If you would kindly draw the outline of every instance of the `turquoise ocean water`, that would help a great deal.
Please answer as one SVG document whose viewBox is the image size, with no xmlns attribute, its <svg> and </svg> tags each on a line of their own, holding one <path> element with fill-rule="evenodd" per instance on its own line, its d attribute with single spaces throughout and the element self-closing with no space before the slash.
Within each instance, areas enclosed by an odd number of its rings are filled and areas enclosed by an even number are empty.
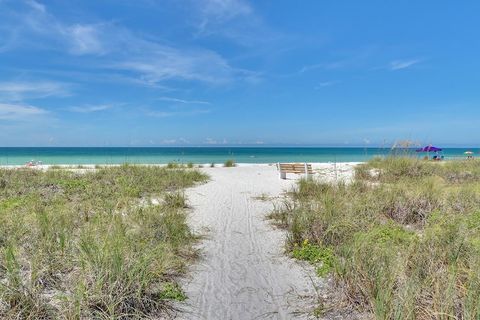
<svg viewBox="0 0 480 320">
<path fill-rule="evenodd" d="M 94 148 L 84 147 L 77 148 L 59 147 L 24 147 L 12 148 L 2 147 L 0 151 L 0 165 L 21 165 L 31 160 L 41 161 L 45 164 L 120 164 L 124 163 L 147 164 L 162 164 L 171 162 L 186 163 L 192 162 L 200 164 L 211 163 L 222 163 L 229 159 L 233 159 L 238 163 L 264 163 L 287 162 L 356 162 L 365 161 L 376 156 L 386 156 L 392 152 L 387 148 L 352 148 L 300 147 L 151 147 L 138 147 L 132 148 L 124 147 L 108 148 L 98 147 Z M 470 150 L 480 156 L 480 149 L 456 148 L 446 148 L 442 154 L 448 159 L 464 157 L 464 152 Z M 414 155 L 420 155 L 412 151 L 410 153 Z"/>
</svg>

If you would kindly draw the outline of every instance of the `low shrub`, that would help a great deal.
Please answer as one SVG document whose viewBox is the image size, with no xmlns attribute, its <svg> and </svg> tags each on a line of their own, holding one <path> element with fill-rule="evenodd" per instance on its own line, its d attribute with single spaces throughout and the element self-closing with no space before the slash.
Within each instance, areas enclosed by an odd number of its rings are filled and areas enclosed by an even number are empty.
<svg viewBox="0 0 480 320">
<path fill-rule="evenodd" d="M 226 160 L 224 164 L 224 167 L 235 167 L 236 165 L 237 164 L 233 161 L 235 160 Z"/>
<path fill-rule="evenodd" d="M 306 238 L 300 247 L 296 246 L 293 248 L 292 253 L 293 257 L 300 260 L 304 260 L 316 265 L 317 265 L 317 272 L 318 276 L 322 277 L 326 275 L 331 272 L 334 266 L 334 258 L 333 251 L 329 248 L 321 247 L 317 245 L 310 244 Z"/>
</svg>

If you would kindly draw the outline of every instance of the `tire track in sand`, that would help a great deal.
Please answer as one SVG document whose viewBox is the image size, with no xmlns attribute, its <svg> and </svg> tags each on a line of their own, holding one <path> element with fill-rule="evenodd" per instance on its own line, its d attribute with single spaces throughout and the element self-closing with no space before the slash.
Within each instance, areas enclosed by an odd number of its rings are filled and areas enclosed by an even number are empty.
<svg viewBox="0 0 480 320">
<path fill-rule="evenodd" d="M 214 320 L 243 319 L 308 319 L 313 318 L 311 311 L 315 307 L 316 297 L 316 286 L 321 285 L 312 281 L 313 270 L 308 266 L 302 265 L 284 256 L 284 233 L 272 227 L 264 218 L 272 209 L 272 203 L 252 199 L 261 194 L 277 196 L 292 185 L 292 181 L 279 180 L 275 167 L 263 166 L 248 166 L 232 168 L 211 168 L 201 169 L 211 176 L 211 181 L 186 191 L 193 209 L 188 222 L 194 231 L 202 233 L 204 227 L 208 228 L 207 237 L 200 245 L 202 256 L 199 261 L 193 266 L 189 276 L 182 285 L 189 299 L 178 307 L 183 311 L 179 315 L 179 319 L 203 319 Z"/>
</svg>

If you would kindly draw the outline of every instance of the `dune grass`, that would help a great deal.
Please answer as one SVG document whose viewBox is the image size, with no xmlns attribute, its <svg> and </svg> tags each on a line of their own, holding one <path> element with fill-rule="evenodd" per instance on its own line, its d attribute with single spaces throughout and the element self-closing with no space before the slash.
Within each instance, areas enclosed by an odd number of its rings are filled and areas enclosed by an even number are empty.
<svg viewBox="0 0 480 320">
<path fill-rule="evenodd" d="M 294 257 L 309 261 L 317 266 L 319 276 L 331 275 L 350 303 L 358 309 L 373 313 L 377 319 L 480 319 L 480 161 L 435 163 L 409 158 L 391 158 L 383 160 L 376 159 L 357 167 L 354 181 L 349 184 L 342 183 L 331 184 L 302 180 L 291 194 L 291 201 L 271 214 L 277 223 L 288 230 L 288 246 Z"/>
<path fill-rule="evenodd" d="M 0 170 L 0 317 L 8 319 L 109 319 L 142 318 L 161 315 L 169 311 L 169 299 L 185 299 L 184 295 L 175 283 L 175 277 L 183 272 L 189 260 L 195 256 L 192 246 L 195 240 L 186 223 L 185 209 L 186 203 L 182 189 L 206 180 L 206 176 L 194 170 L 172 170 L 165 168 L 126 165 L 118 167 L 102 168 L 92 172 L 81 174 L 71 171 L 55 169 L 44 172 L 30 169 Z M 163 199 L 159 205 L 149 205 L 151 198 Z"/>
<path fill-rule="evenodd" d="M 235 161 L 231 159 L 227 160 L 224 163 L 224 167 L 235 167 L 236 165 Z"/>
</svg>

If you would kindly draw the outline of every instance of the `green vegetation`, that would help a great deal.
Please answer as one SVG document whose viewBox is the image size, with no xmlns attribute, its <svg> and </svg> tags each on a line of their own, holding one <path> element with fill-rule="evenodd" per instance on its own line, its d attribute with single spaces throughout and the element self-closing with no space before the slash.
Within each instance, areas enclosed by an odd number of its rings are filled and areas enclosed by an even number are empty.
<svg viewBox="0 0 480 320">
<path fill-rule="evenodd" d="M 170 300 L 183 301 L 187 299 L 186 295 L 184 293 L 178 284 L 176 283 L 166 282 L 163 289 L 160 293 L 160 297 L 161 299 Z"/>
<path fill-rule="evenodd" d="M 206 176 L 194 170 L 170 170 L 166 168 L 124 165 L 119 167 L 104 168 L 83 174 L 57 169 L 44 172 L 30 169 L 0 170 L 0 317 L 12 319 L 115 319 L 157 317 L 169 309 L 168 299 L 184 300 L 185 296 L 175 282 L 175 276 L 184 271 L 189 259 L 196 257 L 192 246 L 196 238 L 190 231 L 185 220 L 186 201 L 182 189 L 206 180 Z M 161 205 L 145 205 L 153 198 L 165 199 Z"/>
<path fill-rule="evenodd" d="M 307 261 L 314 264 L 318 265 L 317 269 L 317 275 L 321 277 L 325 276 L 330 273 L 334 265 L 334 258 L 333 251 L 329 248 L 321 247 L 317 245 L 311 245 L 306 238 L 300 247 L 296 246 L 292 249 L 292 254 L 294 258 Z"/>
<path fill-rule="evenodd" d="M 184 169 L 186 168 L 191 169 L 195 167 L 195 164 L 192 162 L 190 162 L 186 164 L 175 162 L 170 162 L 167 164 L 167 168 L 170 169 Z"/>
<path fill-rule="evenodd" d="M 480 319 L 480 162 L 474 161 L 435 163 L 409 158 L 393 158 L 376 159 L 357 167 L 354 181 L 349 184 L 342 183 L 330 184 L 302 180 L 291 194 L 291 199 L 281 208 L 272 213 L 271 217 L 288 230 L 288 245 L 294 257 L 309 261 L 322 269 L 318 272 L 321 277 L 330 273 L 351 304 L 361 310 L 371 312 L 379 319 Z"/>
<path fill-rule="evenodd" d="M 230 160 L 225 161 L 224 166 L 225 167 L 235 167 L 236 165 L 235 161 L 230 159 Z"/>
<path fill-rule="evenodd" d="M 167 168 L 170 169 L 178 169 L 183 167 L 183 165 L 176 162 L 170 162 L 167 164 Z"/>
</svg>

